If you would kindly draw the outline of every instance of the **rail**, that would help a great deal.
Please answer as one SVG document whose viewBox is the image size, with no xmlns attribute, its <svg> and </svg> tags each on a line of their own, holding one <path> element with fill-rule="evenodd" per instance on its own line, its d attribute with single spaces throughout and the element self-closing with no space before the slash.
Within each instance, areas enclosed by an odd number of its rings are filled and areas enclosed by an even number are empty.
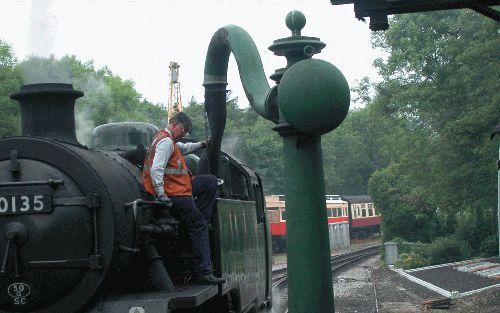
<svg viewBox="0 0 500 313">
<path fill-rule="evenodd" d="M 351 252 L 335 255 L 331 257 L 331 264 L 333 273 L 343 268 L 374 255 L 378 254 L 381 245 L 375 245 Z M 279 295 L 280 298 L 278 312 L 288 313 L 288 294 L 286 290 L 287 288 L 287 266 L 273 271 L 272 272 L 272 289 L 274 295 Z"/>
</svg>

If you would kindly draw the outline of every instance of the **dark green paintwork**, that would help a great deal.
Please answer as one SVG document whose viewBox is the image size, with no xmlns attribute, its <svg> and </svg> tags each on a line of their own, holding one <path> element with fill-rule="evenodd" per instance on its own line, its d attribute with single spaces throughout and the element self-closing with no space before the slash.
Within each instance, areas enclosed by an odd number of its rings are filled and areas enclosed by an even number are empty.
<svg viewBox="0 0 500 313">
<path fill-rule="evenodd" d="M 349 108 L 350 96 L 348 83 L 342 73 L 333 65 L 325 61 L 316 59 L 307 59 L 296 63 L 288 69 L 284 74 L 279 85 L 278 94 L 278 100 L 279 106 L 284 117 L 290 124 L 298 130 L 307 134 L 316 135 L 321 135 L 331 131 L 341 124 L 348 112 Z"/>
<path fill-rule="evenodd" d="M 317 38 L 300 36 L 300 29 L 306 23 L 289 21 L 299 14 L 288 14 L 286 23 L 292 31 L 292 37 L 275 41 L 271 48 L 277 55 L 284 55 L 287 59 L 287 69 L 276 71 L 274 79 L 279 83 L 277 99 L 280 115 L 279 124 L 274 128 L 284 139 L 285 200 L 287 204 L 288 306 L 290 313 L 331 313 L 335 311 L 334 302 L 326 210 L 323 166 L 320 135 L 336 128 L 344 119 L 348 111 L 350 98 L 348 85 L 342 73 L 334 66 L 324 61 L 310 59 L 313 54 L 319 52 L 325 45 Z"/>
<path fill-rule="evenodd" d="M 247 201 L 224 199 L 218 199 L 217 205 L 220 234 L 220 243 L 221 269 L 227 282 L 223 287 L 226 291 L 238 287 L 240 296 L 243 308 L 256 298 L 259 304 L 264 302 L 266 283 L 266 251 L 265 247 L 266 237 L 264 223 L 257 224 L 256 207 L 256 201 Z"/>
<path fill-rule="evenodd" d="M 297 148 L 298 140 L 296 136 L 283 137 L 286 183 L 287 225 L 288 293 L 289 313 L 323 313 L 334 312 L 332 277 L 330 265 L 330 252 L 328 234 L 325 198 L 324 177 L 322 164 L 321 141 L 319 136 L 311 138 L 307 141 L 300 143 L 301 148 Z"/>
<path fill-rule="evenodd" d="M 267 94 L 270 90 L 263 68 L 260 55 L 254 42 L 248 33 L 243 29 L 234 25 L 227 25 L 216 32 L 212 38 L 207 53 L 204 72 L 204 87 L 216 84 L 223 84 L 227 85 L 227 71 L 229 56 L 232 51 L 238 66 L 241 81 L 247 97 L 251 104 L 258 114 L 268 119 L 272 119 L 265 106 Z"/>
</svg>

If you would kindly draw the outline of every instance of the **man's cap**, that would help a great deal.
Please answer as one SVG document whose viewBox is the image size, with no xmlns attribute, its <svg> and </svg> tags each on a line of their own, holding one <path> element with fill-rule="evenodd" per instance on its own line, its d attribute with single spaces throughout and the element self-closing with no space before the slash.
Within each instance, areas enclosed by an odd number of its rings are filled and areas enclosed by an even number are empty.
<svg viewBox="0 0 500 313">
<path fill-rule="evenodd" d="M 183 112 L 178 112 L 170 119 L 169 123 L 176 122 L 181 123 L 184 127 L 185 133 L 191 133 L 192 131 L 192 122 L 188 115 Z"/>
</svg>

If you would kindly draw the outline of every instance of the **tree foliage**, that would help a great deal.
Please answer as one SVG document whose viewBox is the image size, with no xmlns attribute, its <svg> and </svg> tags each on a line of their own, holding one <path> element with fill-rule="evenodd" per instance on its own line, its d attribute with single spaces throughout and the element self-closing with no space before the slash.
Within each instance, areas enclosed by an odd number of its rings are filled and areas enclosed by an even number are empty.
<svg viewBox="0 0 500 313">
<path fill-rule="evenodd" d="M 2 117 L 2 121 L 0 124 L 0 138 L 15 135 L 20 133 L 20 109 L 18 104 L 14 101 L 10 99 L 9 95 L 14 92 L 19 90 L 19 86 L 21 85 L 21 78 L 20 73 L 16 65 L 17 61 L 9 45 L 0 40 L 0 113 Z"/>
<path fill-rule="evenodd" d="M 421 229 L 418 223 L 413 227 L 414 231 L 427 232 L 420 240 L 430 239 L 439 234 L 452 231 L 450 227 L 458 220 L 460 230 L 464 214 L 471 214 L 477 221 L 472 224 L 476 226 L 485 224 L 484 212 L 493 210 L 496 203 L 496 174 L 494 170 L 496 147 L 489 139 L 490 130 L 499 122 L 500 111 L 498 83 L 500 39 L 498 35 L 498 24 L 470 11 L 462 10 L 396 16 L 391 20 L 391 30 L 373 35 L 373 46 L 384 49 L 388 56 L 385 60 L 380 59 L 375 62 L 383 81 L 374 85 L 376 95 L 367 108 L 382 125 L 393 126 L 379 140 L 394 142 L 392 165 L 380 169 L 371 176 L 369 190 L 384 215 L 384 229 L 390 229 L 402 213 L 409 209 L 414 220 L 423 213 L 430 221 L 437 221 L 435 226 Z M 493 227 L 475 227 L 474 231 L 466 231 L 475 240 L 467 240 L 474 248 L 478 247 L 481 240 L 493 232 Z M 411 239 L 411 234 L 398 233 L 402 238 Z"/>
<path fill-rule="evenodd" d="M 66 56 L 58 60 L 53 57 L 47 58 L 31 57 L 20 64 L 26 83 L 39 82 L 67 82 L 72 83 L 75 89 L 83 91 L 86 95 L 77 101 L 76 107 L 77 117 L 76 121 L 79 132 L 79 139 L 83 142 L 87 142 L 92 129 L 99 125 L 112 122 L 133 121 L 141 121 L 148 122 L 158 125 L 166 124 L 166 113 L 160 106 L 155 105 L 144 99 L 135 89 L 133 81 L 125 80 L 114 74 L 107 68 L 96 69 L 92 61 L 83 63 L 74 56 Z"/>
</svg>

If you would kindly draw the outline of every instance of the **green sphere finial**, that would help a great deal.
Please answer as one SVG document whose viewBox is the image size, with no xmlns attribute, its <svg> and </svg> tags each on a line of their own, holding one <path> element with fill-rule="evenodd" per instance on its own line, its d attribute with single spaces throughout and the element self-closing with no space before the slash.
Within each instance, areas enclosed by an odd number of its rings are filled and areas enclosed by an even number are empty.
<svg viewBox="0 0 500 313">
<path fill-rule="evenodd" d="M 292 36 L 301 36 L 301 31 L 304 27 L 306 23 L 306 19 L 305 15 L 301 12 L 296 10 L 289 12 L 286 17 L 286 25 L 292 32 Z"/>
<path fill-rule="evenodd" d="M 291 66 L 284 74 L 278 86 L 278 90 L 277 103 L 285 119 L 295 128 L 300 131 L 310 135 L 321 135 L 331 131 L 338 127 L 345 118 L 348 113 L 350 104 L 350 90 L 347 81 L 339 69 L 328 62 L 317 59 L 307 59 L 298 62 Z"/>
</svg>

